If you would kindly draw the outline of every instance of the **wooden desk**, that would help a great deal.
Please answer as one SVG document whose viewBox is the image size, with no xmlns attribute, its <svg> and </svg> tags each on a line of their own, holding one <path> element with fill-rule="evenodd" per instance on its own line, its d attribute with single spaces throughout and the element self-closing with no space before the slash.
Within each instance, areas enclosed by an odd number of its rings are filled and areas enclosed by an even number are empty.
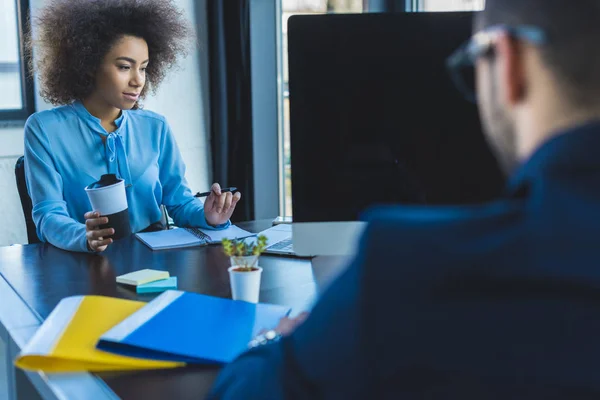
<svg viewBox="0 0 600 400">
<path fill-rule="evenodd" d="M 95 294 L 137 300 L 148 301 L 156 297 L 152 295 L 138 295 L 135 291 L 116 284 L 115 276 L 145 268 L 168 270 L 172 276 L 177 276 L 180 290 L 227 298 L 231 298 L 227 268 L 229 260 L 223 254 L 220 246 L 203 247 L 153 252 L 135 238 L 131 237 L 116 242 L 105 252 L 98 255 L 65 252 L 47 244 L 0 248 L 0 274 L 41 324 L 61 299 L 69 296 Z M 263 268 L 260 301 L 292 307 L 294 313 L 310 308 L 318 292 L 346 266 L 344 258 L 320 257 L 312 260 L 264 255 L 259 262 Z M 114 393 L 109 393 L 108 398 L 115 394 L 123 399 L 202 399 L 210 388 L 218 372 L 218 367 L 190 367 L 181 369 L 162 371 L 147 371 L 131 373 L 105 373 L 98 375 Z M 26 332 L 30 337 L 36 330 L 29 320 L 20 324 L 11 322 L 23 317 L 23 313 L 10 315 L 12 311 L 6 307 L 0 309 L 0 320 L 7 332 Z M 269 220 L 238 224 L 243 228 L 253 232 L 258 232 L 271 226 Z M 33 382 L 43 398 L 60 398 L 42 393 L 46 389 L 39 387 L 48 379 Z M 15 338 L 17 347 L 21 347 L 25 339 Z M 30 380 L 36 381 L 36 374 L 28 373 Z"/>
</svg>

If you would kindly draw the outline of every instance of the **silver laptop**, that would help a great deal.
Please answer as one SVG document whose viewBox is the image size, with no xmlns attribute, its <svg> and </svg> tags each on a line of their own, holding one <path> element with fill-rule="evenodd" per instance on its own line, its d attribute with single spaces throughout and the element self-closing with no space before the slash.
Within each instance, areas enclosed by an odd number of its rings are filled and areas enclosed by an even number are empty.
<svg viewBox="0 0 600 400">
<path fill-rule="evenodd" d="M 289 224 L 279 224 L 259 233 L 266 236 L 268 240 L 268 246 L 264 252 L 265 254 L 286 255 L 296 255 L 293 248 L 292 231 L 292 226 Z"/>
<path fill-rule="evenodd" d="M 296 255 L 300 257 L 315 256 L 351 256 L 355 255 L 358 249 L 359 241 L 367 225 L 366 222 L 354 221 L 346 222 L 319 222 L 293 223 L 292 229 L 294 241 L 294 250 Z"/>
<path fill-rule="evenodd" d="M 283 224 L 274 226 L 260 233 L 267 236 L 269 245 L 265 251 L 266 254 L 292 255 L 297 257 L 330 256 L 351 256 L 356 253 L 359 240 L 366 226 L 365 222 L 327 222 Z"/>
</svg>

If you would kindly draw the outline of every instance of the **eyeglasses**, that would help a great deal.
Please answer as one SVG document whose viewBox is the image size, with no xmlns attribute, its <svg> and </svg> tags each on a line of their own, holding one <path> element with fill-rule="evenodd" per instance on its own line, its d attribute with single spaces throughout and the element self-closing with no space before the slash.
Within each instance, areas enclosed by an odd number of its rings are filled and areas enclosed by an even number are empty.
<svg viewBox="0 0 600 400">
<path fill-rule="evenodd" d="M 469 40 L 455 51 L 446 61 L 446 65 L 455 84 L 468 101 L 476 102 L 474 78 L 474 65 L 477 59 L 481 57 L 489 57 L 494 55 L 494 46 L 498 37 L 502 33 L 506 33 L 511 37 L 539 45 L 547 43 L 547 35 L 543 30 L 534 26 L 523 26 L 513 27 L 501 25 L 495 25 L 477 33 Z"/>
</svg>

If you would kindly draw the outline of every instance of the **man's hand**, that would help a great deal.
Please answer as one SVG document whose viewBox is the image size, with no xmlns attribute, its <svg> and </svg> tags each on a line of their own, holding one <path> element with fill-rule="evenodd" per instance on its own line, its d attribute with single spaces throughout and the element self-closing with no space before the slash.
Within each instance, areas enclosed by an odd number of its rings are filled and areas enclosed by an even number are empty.
<svg viewBox="0 0 600 400">
<path fill-rule="evenodd" d="M 86 220 L 85 227 L 86 225 L 86 236 L 89 250 L 96 252 L 102 252 L 114 241 L 110 238 L 105 239 L 103 238 L 114 234 L 114 228 L 103 229 L 99 229 L 99 226 L 108 223 L 108 217 L 100 217 L 99 212 L 88 212 L 83 216 Z"/>
<path fill-rule="evenodd" d="M 229 193 L 222 193 L 220 185 L 218 183 L 214 183 L 211 188 L 211 193 L 207 198 L 204 204 L 205 218 L 209 225 L 214 226 L 222 225 L 228 221 L 235 209 L 235 207 L 241 197 L 241 192 L 236 192 L 235 194 Z"/>
<path fill-rule="evenodd" d="M 303 312 L 294 318 L 285 317 L 281 319 L 278 325 L 274 330 L 284 336 L 287 336 L 293 333 L 296 329 L 299 326 L 308 318 L 309 314 L 308 312 Z"/>
</svg>

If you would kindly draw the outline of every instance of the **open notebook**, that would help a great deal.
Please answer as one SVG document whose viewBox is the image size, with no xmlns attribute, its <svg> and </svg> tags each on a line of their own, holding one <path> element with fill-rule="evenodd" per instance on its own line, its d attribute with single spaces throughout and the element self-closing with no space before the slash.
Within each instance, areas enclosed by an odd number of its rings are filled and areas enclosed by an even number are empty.
<svg viewBox="0 0 600 400">
<path fill-rule="evenodd" d="M 220 243 L 224 238 L 231 239 L 241 239 L 255 235 L 234 225 L 232 225 L 228 228 L 223 230 L 204 230 L 197 228 L 179 228 L 154 232 L 137 233 L 135 236 L 141 241 L 153 250 L 158 250 L 180 248 L 206 245 Z"/>
</svg>

